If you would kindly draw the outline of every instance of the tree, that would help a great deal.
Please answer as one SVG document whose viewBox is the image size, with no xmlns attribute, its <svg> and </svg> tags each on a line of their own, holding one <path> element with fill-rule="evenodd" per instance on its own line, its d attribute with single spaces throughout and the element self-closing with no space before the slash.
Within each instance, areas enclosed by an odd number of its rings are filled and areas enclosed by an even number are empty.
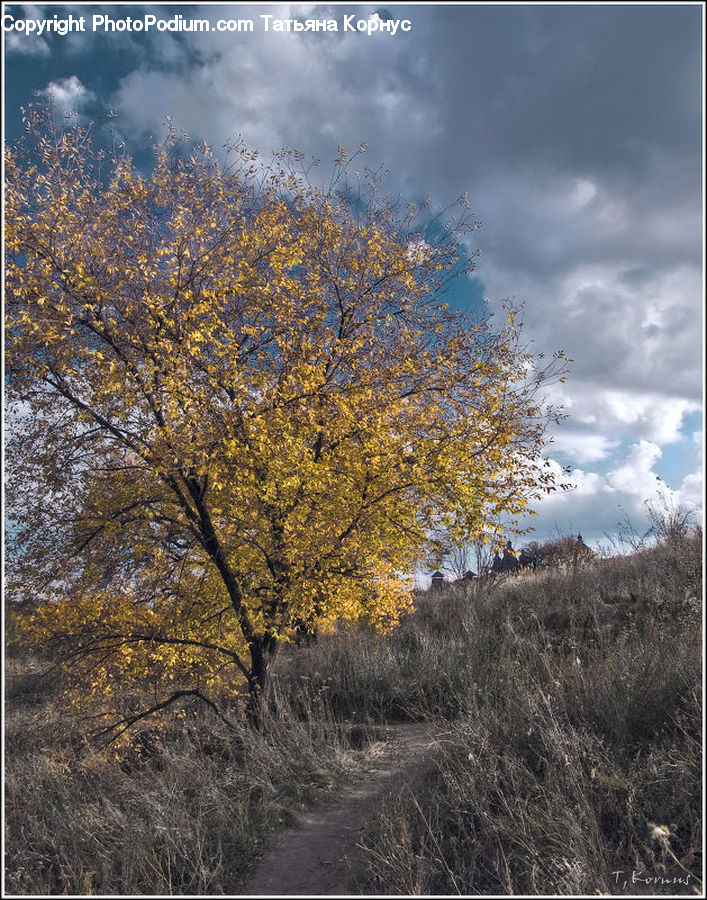
<svg viewBox="0 0 707 900">
<path fill-rule="evenodd" d="M 469 545 L 451 547 L 447 559 L 447 565 L 452 575 L 455 580 L 463 579 L 468 572 L 473 571 L 476 575 L 474 548 Z"/>
<path fill-rule="evenodd" d="M 464 579 L 470 571 L 476 576 L 487 576 L 491 570 L 494 556 L 494 541 L 498 540 L 502 527 L 501 523 L 486 523 L 486 531 L 477 531 L 473 538 L 466 538 L 460 543 L 455 543 L 450 534 L 446 531 L 435 533 L 436 550 L 428 560 L 428 567 L 440 567 L 445 565 L 456 579 Z"/>
<path fill-rule="evenodd" d="M 458 237 L 470 225 L 463 212 L 447 229 L 414 230 L 379 194 L 375 175 L 350 180 L 341 148 L 329 182 L 313 186 L 299 155 L 283 151 L 266 167 L 242 145 L 232 146 L 222 164 L 205 145 L 190 152 L 171 128 L 145 175 L 126 154 L 105 153 L 91 128 L 60 126 L 33 108 L 26 115 L 26 135 L 6 154 L 7 396 L 14 416 L 7 451 L 10 502 L 17 525 L 16 563 L 10 579 L 16 596 L 36 600 L 25 624 L 29 641 L 50 641 L 72 674 L 104 701 L 113 698 L 125 724 L 139 716 L 129 686 L 151 675 L 157 709 L 190 692 L 210 702 L 221 684 L 244 685 L 255 719 L 271 658 L 298 622 L 326 629 L 339 620 L 364 619 L 389 628 L 411 604 L 407 574 L 426 555 L 430 525 L 441 520 L 453 532 L 474 532 L 487 519 L 519 515 L 537 492 L 552 489 L 552 477 L 538 460 L 552 413 L 540 390 L 557 371 L 556 361 L 543 368 L 522 348 L 516 309 L 499 329 L 451 310 L 438 300 L 445 279 L 461 271 Z"/>
<path fill-rule="evenodd" d="M 673 543 L 680 542 L 694 533 L 696 528 L 697 511 L 693 508 L 677 503 L 674 494 L 668 490 L 661 487 L 656 492 L 656 499 L 644 501 L 647 513 L 651 526 L 648 534 L 658 543 Z"/>
<path fill-rule="evenodd" d="M 520 554 L 519 561 L 522 567 L 536 568 L 555 568 L 570 567 L 575 568 L 596 558 L 596 553 L 585 544 L 580 533 L 576 537 L 558 532 L 558 536 L 541 544 L 537 542 L 532 542 L 524 547 Z"/>
</svg>

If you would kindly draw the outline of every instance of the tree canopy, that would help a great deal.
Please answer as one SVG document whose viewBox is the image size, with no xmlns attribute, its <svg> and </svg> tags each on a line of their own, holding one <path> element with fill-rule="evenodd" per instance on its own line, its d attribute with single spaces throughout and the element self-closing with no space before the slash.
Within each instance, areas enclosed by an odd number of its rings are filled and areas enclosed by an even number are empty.
<svg viewBox="0 0 707 900">
<path fill-rule="evenodd" d="M 267 166 L 239 143 L 220 161 L 208 147 L 190 148 L 171 131 L 154 152 L 153 168 L 143 174 L 128 155 L 105 152 L 89 127 L 59 126 L 32 109 L 26 116 L 26 136 L 6 153 L 6 390 L 11 412 L 7 450 L 9 506 L 18 526 L 17 550 L 9 570 L 14 596 L 34 600 L 26 628 L 31 641 L 53 641 L 76 676 L 130 719 L 131 687 L 148 673 L 162 704 L 189 686 L 207 698 L 225 683 L 247 687 L 255 710 L 274 649 L 299 625 L 329 627 L 339 620 L 364 619 L 389 628 L 411 604 L 410 572 L 429 554 L 430 535 L 442 524 L 456 536 L 477 535 L 502 515 L 514 520 L 553 479 L 541 459 L 547 423 L 555 414 L 544 402 L 542 388 L 558 371 L 557 356 L 545 367 L 522 347 L 518 312 L 509 306 L 504 324 L 454 311 L 439 300 L 445 279 L 459 272 L 466 203 L 449 227 L 423 231 L 380 195 L 376 176 L 354 176 L 341 150 L 329 181 L 314 184 L 299 155 L 282 152 Z"/>
</svg>

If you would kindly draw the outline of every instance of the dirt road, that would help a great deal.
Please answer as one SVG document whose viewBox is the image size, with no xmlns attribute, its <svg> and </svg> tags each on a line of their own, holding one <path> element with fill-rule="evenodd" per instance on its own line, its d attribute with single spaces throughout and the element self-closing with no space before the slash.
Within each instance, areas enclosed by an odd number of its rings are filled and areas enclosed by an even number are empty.
<svg viewBox="0 0 707 900">
<path fill-rule="evenodd" d="M 376 740 L 369 748 L 372 768 L 355 783 L 343 790 L 325 806 L 311 811 L 304 816 L 299 827 L 286 829 L 241 893 L 249 895 L 301 895 L 312 896 L 344 893 L 351 866 L 358 854 L 356 845 L 360 831 L 390 794 L 408 782 L 415 768 L 431 755 L 443 734 L 441 729 L 427 723 L 406 723 L 380 727 L 376 733 Z"/>
</svg>

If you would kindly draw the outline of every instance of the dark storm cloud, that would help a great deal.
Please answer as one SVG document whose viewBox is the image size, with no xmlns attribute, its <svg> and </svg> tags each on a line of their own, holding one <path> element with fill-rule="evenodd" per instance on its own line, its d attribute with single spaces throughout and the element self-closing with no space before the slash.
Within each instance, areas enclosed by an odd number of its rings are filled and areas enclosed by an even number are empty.
<svg viewBox="0 0 707 900">
<path fill-rule="evenodd" d="M 654 165 L 656 151 L 667 150 L 671 158 L 695 158 L 700 152 L 700 126 L 695 114 L 700 102 L 700 9 L 664 6 L 518 7 L 455 8 L 446 15 L 430 13 L 428 53 L 436 71 L 436 80 L 444 84 L 446 113 L 457 116 L 455 132 L 461 140 L 449 149 L 465 152 L 459 126 L 466 124 L 474 155 L 486 163 L 492 159 L 500 167 L 514 165 L 547 167 L 560 171 L 603 171 L 612 177 L 637 181 Z"/>
<path fill-rule="evenodd" d="M 503 255 L 505 267 L 540 275 L 553 272 L 577 259 L 608 258 L 644 252 L 647 242 L 657 251 L 652 266 L 668 251 L 699 261 L 701 129 L 701 14 L 697 7 L 504 7 L 458 8 L 425 12 L 424 70 L 431 72 L 427 96 L 434 107 L 439 132 L 454 139 L 438 141 L 431 166 L 443 182 L 463 176 L 487 228 L 483 236 L 487 250 Z M 559 182 L 573 177 L 591 180 L 608 203 L 614 197 L 623 207 L 624 227 L 618 240 L 612 229 L 576 220 L 566 223 L 545 197 Z M 660 224 L 672 220 L 676 227 L 660 231 Z"/>
<path fill-rule="evenodd" d="M 339 143 L 352 149 L 367 140 L 369 166 L 388 165 L 387 193 L 406 202 L 431 194 L 433 206 L 442 207 L 466 190 L 483 227 L 468 248 L 483 250 L 475 283 L 452 296 L 452 302 L 468 302 L 483 289 L 492 309 L 505 295 L 527 300 L 526 331 L 536 350 L 565 349 L 574 360 L 572 377 L 557 395 L 572 416 L 562 458 L 583 466 L 598 464 L 599 472 L 582 472 L 581 489 L 566 504 L 584 503 L 582 516 L 599 523 L 606 498 L 640 506 L 657 467 L 668 459 L 684 496 L 696 496 L 699 470 L 687 447 L 686 422 L 701 403 L 702 231 L 702 8 L 698 5 L 508 5 L 392 6 L 383 13 L 412 20 L 412 31 L 391 36 L 342 33 L 263 33 L 259 16 L 317 18 L 371 15 L 376 6 L 162 7 L 162 15 L 252 18 L 257 25 L 251 34 L 155 34 L 124 46 L 116 35 L 102 59 L 96 41 L 71 40 L 65 71 L 53 61 L 52 80 L 59 85 L 77 74 L 86 89 L 120 112 L 120 129 L 133 145 L 158 132 L 165 117 L 216 148 L 237 135 L 264 152 L 287 145 L 323 159 L 322 173 Z M 642 475 L 634 481 L 624 473 L 619 447 L 626 448 L 631 466 Z M 546 508 L 557 517 L 564 501 L 560 497 Z"/>
</svg>

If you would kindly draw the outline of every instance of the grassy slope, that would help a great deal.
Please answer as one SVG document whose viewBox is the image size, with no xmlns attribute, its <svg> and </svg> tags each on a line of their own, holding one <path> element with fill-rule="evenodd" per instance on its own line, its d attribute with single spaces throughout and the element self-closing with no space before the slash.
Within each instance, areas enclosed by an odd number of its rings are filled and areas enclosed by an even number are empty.
<svg viewBox="0 0 707 900">
<path fill-rule="evenodd" d="M 361 731 L 351 723 L 440 718 L 454 720 L 449 741 L 422 778 L 372 823 L 367 837 L 368 857 L 352 889 L 372 893 L 624 893 L 613 871 L 671 878 L 701 873 L 700 625 L 701 545 L 697 537 L 574 572 L 548 574 L 456 588 L 419 598 L 417 612 L 388 640 L 357 629 L 282 656 L 273 683 L 271 709 L 263 733 L 233 732 L 206 716 L 169 719 L 165 731 L 146 725 L 135 734 L 134 747 L 118 759 L 87 745 L 48 684 L 11 678 L 6 729 L 6 889 L 14 893 L 227 893 L 234 890 L 278 825 L 357 766 Z M 672 834 L 662 841 L 651 836 L 652 825 L 667 825 Z M 672 883 L 655 889 L 671 894 L 686 888 Z M 9 660 L 12 668 L 27 666 L 23 658 Z"/>
<path fill-rule="evenodd" d="M 450 597 L 469 639 L 471 681 L 466 690 L 467 712 L 454 724 L 454 735 L 424 779 L 380 816 L 367 835 L 368 865 L 358 878 L 358 889 L 368 892 L 450 894 L 693 893 L 701 876 L 701 543 L 695 538 L 625 558 L 605 561 L 581 572 L 512 579 L 474 597 Z M 655 831 L 655 825 L 666 825 L 670 836 Z"/>
</svg>

